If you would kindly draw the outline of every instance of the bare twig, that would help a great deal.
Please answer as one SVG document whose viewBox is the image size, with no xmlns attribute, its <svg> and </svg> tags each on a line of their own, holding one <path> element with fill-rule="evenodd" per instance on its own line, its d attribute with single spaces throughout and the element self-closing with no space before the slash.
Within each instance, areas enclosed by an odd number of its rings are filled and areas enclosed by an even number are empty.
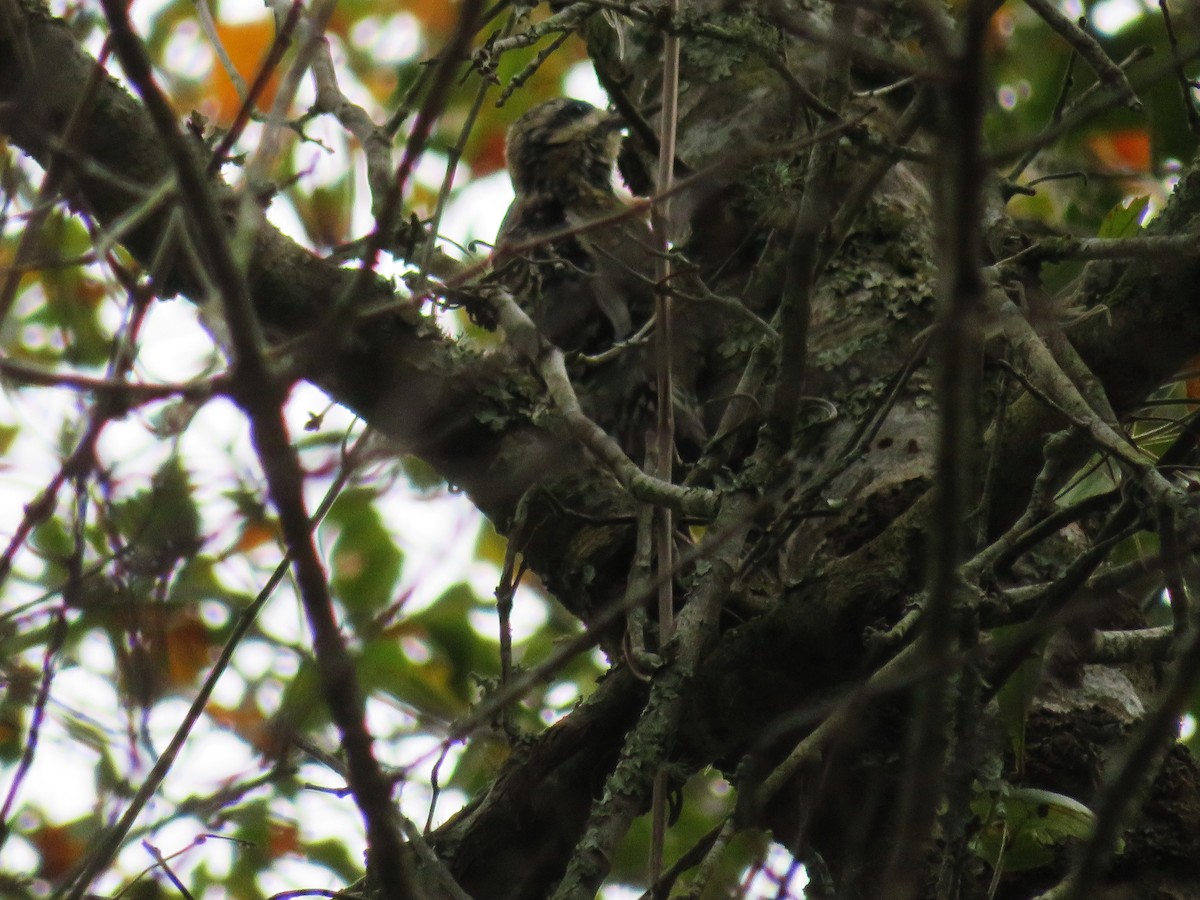
<svg viewBox="0 0 1200 900">
<path fill-rule="evenodd" d="M 1106 85 L 1119 97 L 1122 104 L 1132 110 L 1140 110 L 1142 105 L 1124 72 L 1105 53 L 1098 41 L 1077 24 L 1069 19 L 1049 0 L 1026 0 L 1027 5 L 1056 33 L 1066 41 L 1094 71 L 1098 79 Z"/>
<path fill-rule="evenodd" d="M 32 763 L 39 741 L 52 681 L 56 670 L 56 664 L 67 634 L 67 625 L 64 609 L 54 611 L 49 627 L 50 633 L 43 656 L 41 678 L 29 718 L 29 727 L 19 760 L 13 774 L 0 809 L 0 849 L 13 829 L 8 820 L 25 777 Z"/>
<path fill-rule="evenodd" d="M 208 174 L 213 175 L 219 171 L 233 146 L 244 130 L 250 119 L 258 99 L 262 96 L 289 45 L 303 8 L 299 0 L 292 0 L 288 13 L 276 33 L 269 51 L 244 97 L 232 124 L 215 149 L 208 165 Z M 223 51 L 218 42 L 217 47 Z M 203 8 L 205 4 L 197 4 Z"/>
<path fill-rule="evenodd" d="M 905 762 L 905 772 L 894 829 L 895 844 L 882 883 L 891 884 L 897 898 L 912 897 L 916 891 L 917 856 L 929 835 L 945 787 L 946 705 L 950 689 L 948 662 L 957 647 L 960 588 L 959 568 L 965 554 L 965 521 L 972 502 L 976 480 L 977 406 L 983 339 L 982 320 L 986 287 L 982 272 L 985 162 L 982 139 L 986 80 L 983 48 L 992 9 L 989 0 L 971 0 L 963 11 L 955 51 L 947 58 L 942 89 L 945 123 L 939 141 L 940 178 L 935 178 L 934 196 L 942 264 L 939 309 L 934 333 L 935 389 L 940 408 L 936 455 L 936 480 L 930 512 L 927 594 L 922 638 L 915 644 L 930 676 L 917 688 Z"/>
<path fill-rule="evenodd" d="M 172 107 L 154 82 L 149 58 L 129 22 L 126 9 L 120 0 L 103 0 L 112 35 L 113 46 L 130 81 L 134 84 L 174 166 L 191 236 L 202 250 L 228 326 L 233 369 L 231 394 L 251 423 L 251 439 L 262 465 L 292 563 L 301 600 L 313 635 L 314 652 L 326 699 L 346 753 L 350 786 L 366 826 L 372 867 L 386 892 L 395 896 L 411 895 L 412 888 L 390 802 L 390 788 L 374 757 L 364 719 L 364 699 L 356 679 L 354 664 L 337 624 L 323 568 L 316 548 L 303 496 L 303 472 L 290 445 L 281 410 L 287 391 L 273 376 L 263 355 L 261 332 L 243 275 L 226 237 L 223 218 L 201 164 L 176 123 Z M 67 897 L 78 900 L 121 841 L 119 833 L 108 845 L 109 853 L 97 854 L 75 881 Z"/>
<path fill-rule="evenodd" d="M 1181 61 L 1176 67 L 1176 74 L 1189 127 L 1193 135 L 1200 134 L 1200 114 L 1197 110 L 1193 93 L 1195 86 L 1195 82 L 1188 78 Z M 1173 58 L 1179 58 L 1179 45 L 1173 22 L 1169 4 L 1164 0 L 1159 0 L 1158 5 L 1161 13 L 1171 52 Z"/>
<path fill-rule="evenodd" d="M 513 347 L 534 363 L 542 377 L 553 400 L 576 438 L 602 461 L 635 498 L 660 507 L 669 508 L 689 517 L 711 519 L 717 507 L 718 499 L 713 492 L 703 489 L 677 486 L 646 474 L 625 454 L 613 439 L 583 413 L 570 381 L 562 351 L 545 341 L 530 318 L 509 296 L 500 294 L 496 298 L 500 323 Z"/>
<path fill-rule="evenodd" d="M 258 614 L 287 575 L 290 568 L 290 559 L 284 559 L 277 566 L 254 599 L 237 617 L 218 656 L 172 737 L 140 784 L 121 817 L 95 838 L 88 853 L 80 862 L 67 883 L 76 886 L 90 882 L 110 861 L 142 812 L 161 786 L 197 722 L 204 713 L 217 683 L 228 668 L 235 652 L 255 622 Z M 348 481 L 356 466 L 360 450 L 367 445 L 368 435 L 364 433 L 356 446 L 347 456 L 342 470 L 329 488 L 314 513 L 313 524 L 320 523 Z"/>
</svg>

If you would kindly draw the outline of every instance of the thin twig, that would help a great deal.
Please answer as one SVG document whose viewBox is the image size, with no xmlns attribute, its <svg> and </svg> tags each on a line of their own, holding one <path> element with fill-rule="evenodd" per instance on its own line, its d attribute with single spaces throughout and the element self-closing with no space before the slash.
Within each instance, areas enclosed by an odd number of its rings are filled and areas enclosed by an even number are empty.
<svg viewBox="0 0 1200 900">
<path fill-rule="evenodd" d="M 1181 98 L 1184 106 L 1189 128 L 1193 135 L 1200 135 L 1200 114 L 1197 110 L 1194 95 L 1195 82 L 1189 78 L 1181 62 L 1176 65 L 1177 80 L 1181 91 Z M 1172 16 L 1169 5 L 1165 0 L 1159 0 L 1159 6 L 1173 59 L 1179 59 L 1179 45 L 1172 20 Z"/>
<path fill-rule="evenodd" d="M 304 474 L 289 440 L 281 410 L 287 389 L 275 380 L 262 352 L 263 339 L 244 276 L 228 240 L 223 216 L 198 158 L 177 125 L 174 110 L 156 84 L 145 48 L 133 30 L 121 0 L 102 0 L 116 53 L 127 75 L 142 98 L 150 118 L 176 171 L 191 237 L 202 250 L 207 270 L 215 285 L 228 328 L 233 369 L 232 397 L 250 421 L 251 440 L 262 466 L 290 556 L 301 601 L 313 636 L 314 653 L 326 700 L 346 754 L 351 790 L 366 827 L 372 868 L 385 891 L 394 896 L 409 896 L 413 889 L 398 830 L 391 812 L 389 785 L 374 757 L 364 719 L 365 701 L 357 680 L 354 664 L 336 620 L 328 584 L 315 544 L 303 494 Z M 79 900 L 109 856 L 103 854 L 75 880 L 68 897 Z M 471 3 L 464 3 L 463 15 L 467 16 Z"/>
<path fill-rule="evenodd" d="M 1088 64 L 1101 82 L 1108 86 L 1128 109 L 1138 111 L 1143 107 L 1133 88 L 1122 69 L 1109 58 L 1097 40 L 1065 15 L 1049 0 L 1026 0 L 1027 5 L 1056 33 L 1066 41 Z"/>
<path fill-rule="evenodd" d="M 28 733 L 24 742 L 21 755 L 13 774 L 0 811 L 0 849 L 12 831 L 12 824 L 8 820 L 25 777 L 32 764 L 37 748 L 58 658 L 67 634 L 67 624 L 64 609 L 55 610 L 49 627 L 50 635 L 44 651 L 40 684 L 30 711 Z"/>
<path fill-rule="evenodd" d="M 575 437 L 605 464 L 619 481 L 636 499 L 676 511 L 688 517 L 711 519 L 717 507 L 718 497 L 714 492 L 704 489 L 678 486 L 645 473 L 632 461 L 612 438 L 583 413 L 567 372 L 563 352 L 547 342 L 527 314 L 506 294 L 498 294 L 495 298 L 500 323 L 513 347 L 536 366 L 551 396 Z"/>
<path fill-rule="evenodd" d="M 942 261 L 939 310 L 934 332 L 935 364 L 934 383 L 940 411 L 936 450 L 936 480 L 930 512 L 927 593 L 922 637 L 915 644 L 929 676 L 916 691 L 905 759 L 905 772 L 892 833 L 895 841 L 882 884 L 892 884 L 897 898 L 913 897 L 917 889 L 918 856 L 930 834 L 945 785 L 945 716 L 951 676 L 947 665 L 956 649 L 961 588 L 959 569 L 965 554 L 964 526 L 976 485 L 976 427 L 983 340 L 982 318 L 986 288 L 982 270 L 985 165 L 982 130 L 986 108 L 984 46 L 991 14 L 990 0 L 970 0 L 961 16 L 956 51 L 948 57 L 942 91 L 945 123 L 939 141 L 940 178 L 935 179 L 934 199 Z"/>
<path fill-rule="evenodd" d="M 118 820 L 93 838 L 90 851 L 79 863 L 66 884 L 86 887 L 108 864 L 146 806 L 158 790 L 189 737 L 196 723 L 204 713 L 218 681 L 228 668 L 235 652 L 255 622 L 258 614 L 287 575 L 290 568 L 290 560 L 286 558 L 278 564 L 257 595 L 235 620 L 221 651 L 172 737 L 140 784 L 125 811 Z M 358 451 L 366 446 L 368 437 L 365 433 L 347 457 L 346 462 L 314 513 L 313 522 L 314 526 L 323 519 L 347 483 L 357 464 Z M 74 890 L 69 897 L 78 895 Z"/>
</svg>

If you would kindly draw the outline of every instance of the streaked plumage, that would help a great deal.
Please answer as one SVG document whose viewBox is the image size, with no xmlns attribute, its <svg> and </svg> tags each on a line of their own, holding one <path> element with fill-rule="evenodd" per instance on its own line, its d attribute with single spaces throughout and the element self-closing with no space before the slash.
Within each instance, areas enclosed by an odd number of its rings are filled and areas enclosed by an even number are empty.
<svg viewBox="0 0 1200 900">
<path fill-rule="evenodd" d="M 612 188 L 612 171 L 620 143 L 621 119 L 581 101 L 562 98 L 540 105 L 523 115 L 509 130 L 506 158 L 516 197 L 498 232 L 497 268 L 501 276 L 544 333 L 561 348 L 594 353 L 631 334 L 651 317 L 654 308 L 653 255 L 650 230 L 642 217 L 630 217 L 595 229 L 587 226 L 627 208 Z"/>
<path fill-rule="evenodd" d="M 508 133 L 507 162 L 516 197 L 500 228 L 495 259 L 497 275 L 549 339 L 564 350 L 595 354 L 632 335 L 652 318 L 654 311 L 654 252 L 651 232 L 644 217 L 631 215 L 595 228 L 591 225 L 629 209 L 613 189 L 613 170 L 621 138 L 621 119 L 581 101 L 563 98 L 537 106 L 518 119 Z M 646 430 L 654 423 L 653 363 L 650 343 L 627 348 L 614 358 L 601 364 L 577 363 L 571 373 L 583 410 L 640 462 L 644 450 Z M 681 431 L 690 445 L 699 445 L 694 415 L 677 413 Z"/>
</svg>

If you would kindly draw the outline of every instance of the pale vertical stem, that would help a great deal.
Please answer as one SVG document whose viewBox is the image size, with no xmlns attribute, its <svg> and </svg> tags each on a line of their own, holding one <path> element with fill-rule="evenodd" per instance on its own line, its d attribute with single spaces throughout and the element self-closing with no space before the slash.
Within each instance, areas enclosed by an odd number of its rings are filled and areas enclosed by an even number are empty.
<svg viewBox="0 0 1200 900">
<path fill-rule="evenodd" d="M 660 152 L 657 187 L 660 198 L 653 208 L 652 225 L 657 249 L 655 319 L 656 388 L 658 401 L 655 440 L 655 476 L 666 483 L 672 481 L 675 428 L 671 364 L 673 332 L 671 290 L 672 265 L 669 255 L 670 190 L 673 179 L 676 137 L 680 49 L 678 36 L 673 29 L 666 36 L 664 46 L 662 106 L 660 124 Z M 674 539 L 673 516 L 669 509 L 660 506 L 656 522 L 659 642 L 660 650 L 666 646 L 674 629 L 673 600 L 673 561 Z M 661 769 L 654 780 L 652 806 L 652 831 L 649 868 L 651 884 L 661 876 L 666 825 L 666 775 Z M 680 13 L 681 0 L 668 0 L 673 23 Z"/>
</svg>

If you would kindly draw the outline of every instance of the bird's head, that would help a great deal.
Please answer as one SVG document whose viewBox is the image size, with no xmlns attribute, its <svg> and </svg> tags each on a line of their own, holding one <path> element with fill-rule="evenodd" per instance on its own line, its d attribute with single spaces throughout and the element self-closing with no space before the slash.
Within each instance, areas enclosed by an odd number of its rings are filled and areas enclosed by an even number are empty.
<svg viewBox="0 0 1200 900">
<path fill-rule="evenodd" d="M 519 194 L 553 194 L 569 202 L 583 188 L 599 191 L 611 191 L 611 174 L 620 145 L 621 118 L 582 101 L 559 97 L 535 107 L 520 117 L 508 131 L 506 152 L 508 168 L 514 189 Z"/>
</svg>

